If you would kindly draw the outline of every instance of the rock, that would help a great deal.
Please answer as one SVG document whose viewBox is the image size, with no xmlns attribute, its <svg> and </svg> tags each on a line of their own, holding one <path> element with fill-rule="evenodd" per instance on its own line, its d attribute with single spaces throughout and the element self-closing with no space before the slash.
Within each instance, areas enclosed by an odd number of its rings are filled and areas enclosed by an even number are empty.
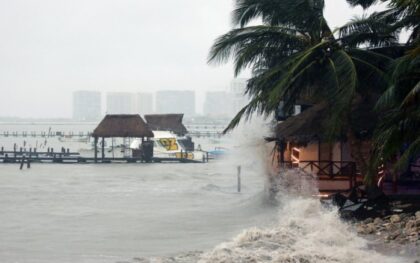
<svg viewBox="0 0 420 263">
<path fill-rule="evenodd" d="M 409 236 L 408 239 L 408 241 L 413 242 L 417 242 L 419 240 L 419 236 L 417 235 L 412 235 L 414 236 Z"/>
<path fill-rule="evenodd" d="M 416 218 L 415 225 L 415 226 L 420 227 L 420 218 L 418 218 L 417 220 Z"/>
<path fill-rule="evenodd" d="M 405 228 L 406 231 L 412 231 L 410 230 L 416 226 L 416 221 L 412 220 L 410 220 L 406 223 Z"/>
<path fill-rule="evenodd" d="M 395 214 L 396 215 L 392 215 L 390 218 L 391 223 L 397 223 L 401 221 L 401 219 L 399 215 Z"/>
<path fill-rule="evenodd" d="M 385 229 L 390 232 L 392 232 L 398 230 L 398 226 L 394 225 L 396 224 L 389 223 L 387 224 L 385 224 Z"/>
<path fill-rule="evenodd" d="M 374 220 L 372 218 L 368 218 L 364 220 L 364 224 L 368 224 L 373 222 Z"/>
<path fill-rule="evenodd" d="M 420 219 L 420 211 L 417 211 L 415 214 L 416 218 L 419 219 Z"/>
<path fill-rule="evenodd" d="M 378 217 L 374 219 L 373 223 L 376 223 L 374 224 L 379 225 L 383 223 L 383 220 L 380 218 Z"/>
<path fill-rule="evenodd" d="M 367 234 L 371 234 L 375 232 L 376 231 L 376 227 L 374 223 L 370 223 L 366 225 L 365 229 L 365 233 Z"/>
<path fill-rule="evenodd" d="M 357 233 L 361 234 L 365 234 L 365 227 L 362 225 L 358 225 L 356 229 Z"/>
<path fill-rule="evenodd" d="M 356 228 L 357 233 L 365 235 L 371 234 L 375 232 L 376 231 L 376 227 L 374 223 L 370 223 L 366 225 L 361 225 Z"/>
<path fill-rule="evenodd" d="M 389 234 L 388 236 L 390 240 L 393 240 L 400 236 L 401 232 L 398 230 L 396 231 L 395 231 Z"/>
</svg>

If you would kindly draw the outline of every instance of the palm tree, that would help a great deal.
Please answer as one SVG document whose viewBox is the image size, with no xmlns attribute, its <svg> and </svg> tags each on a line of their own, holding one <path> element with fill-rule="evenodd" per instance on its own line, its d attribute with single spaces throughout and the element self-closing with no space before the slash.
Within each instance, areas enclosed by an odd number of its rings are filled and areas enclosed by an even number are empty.
<svg viewBox="0 0 420 263">
<path fill-rule="evenodd" d="M 233 119 L 226 130 L 233 129 L 243 117 L 248 117 L 255 113 L 268 115 L 276 111 L 280 101 L 284 101 L 285 110 L 290 111 L 298 98 L 308 97 L 317 102 L 326 101 L 332 109 L 327 117 L 330 128 L 330 135 L 347 133 L 351 135 L 349 124 L 351 103 L 358 97 L 368 97 L 383 90 L 388 85 L 387 70 L 393 59 L 385 54 L 376 52 L 373 48 L 379 49 L 396 44 L 396 37 L 393 33 L 372 34 L 363 38 L 363 43 L 368 43 L 371 48 L 359 49 L 359 44 L 351 39 L 351 35 L 343 31 L 339 38 L 335 37 L 323 15 L 324 0 L 236 0 L 236 8 L 233 13 L 234 29 L 217 39 L 210 52 L 209 62 L 224 62 L 232 58 L 235 63 L 235 74 L 239 74 L 244 68 L 251 68 L 253 74 L 247 85 L 246 92 L 252 100 Z M 368 174 L 368 166 L 366 160 L 360 161 L 359 166 L 364 174 Z M 247 26 L 254 18 L 261 18 L 262 24 L 255 26 Z"/>
<path fill-rule="evenodd" d="M 420 154 L 420 61 L 420 57 L 414 57 L 407 55 L 398 60 L 393 71 L 393 80 L 392 84 L 382 96 L 377 105 L 378 110 L 386 112 L 386 114 L 378 128 L 375 136 L 378 155 L 384 161 L 388 161 L 397 155 L 405 148 L 403 153 L 399 161 L 395 163 L 395 168 L 400 171 L 404 170 L 409 164 L 411 160 Z"/>
<path fill-rule="evenodd" d="M 375 139 L 378 159 L 376 161 L 387 161 L 393 158 L 404 148 L 406 148 L 398 162 L 396 162 L 395 168 L 399 170 L 405 169 L 411 160 L 420 154 L 420 107 L 420 67 L 420 2 L 417 0 L 387 0 L 388 9 L 365 18 L 360 18 L 353 21 L 347 25 L 346 32 L 355 35 L 363 35 L 375 28 L 375 24 L 386 23 L 390 25 L 388 29 L 398 34 L 403 28 L 410 32 L 408 40 L 404 45 L 400 47 L 399 57 L 395 62 L 390 72 L 392 76 L 391 83 L 387 90 L 382 96 L 377 105 L 377 110 L 386 113 L 376 132 Z M 366 8 L 378 1 L 348 0 L 351 5 L 360 5 Z"/>
</svg>

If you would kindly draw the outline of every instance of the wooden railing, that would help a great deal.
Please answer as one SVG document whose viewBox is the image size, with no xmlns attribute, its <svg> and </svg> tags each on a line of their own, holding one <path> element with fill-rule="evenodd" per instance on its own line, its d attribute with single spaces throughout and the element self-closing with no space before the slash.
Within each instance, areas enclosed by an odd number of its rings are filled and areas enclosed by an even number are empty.
<svg viewBox="0 0 420 263">
<path fill-rule="evenodd" d="M 309 173 L 313 174 L 317 176 L 319 180 L 348 180 L 350 184 L 350 188 L 356 185 L 356 165 L 354 162 L 346 161 L 300 161 L 298 162 L 285 162 L 279 165 L 286 168 L 297 168 Z"/>
</svg>

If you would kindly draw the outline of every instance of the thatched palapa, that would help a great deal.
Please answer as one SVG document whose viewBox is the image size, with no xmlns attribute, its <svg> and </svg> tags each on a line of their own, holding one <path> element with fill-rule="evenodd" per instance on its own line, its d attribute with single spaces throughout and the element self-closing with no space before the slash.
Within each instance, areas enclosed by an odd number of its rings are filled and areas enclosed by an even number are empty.
<svg viewBox="0 0 420 263">
<path fill-rule="evenodd" d="M 171 131 L 178 135 L 182 136 L 188 133 L 188 132 L 186 128 L 183 124 L 182 122 L 183 118 L 183 114 L 153 114 L 149 115 L 144 116 L 148 125 L 152 130 L 159 131 Z"/>
<path fill-rule="evenodd" d="M 290 117 L 286 120 L 278 124 L 275 130 L 277 140 L 282 140 L 286 142 L 290 142 L 296 145 L 304 146 L 315 141 L 322 141 L 327 139 L 329 126 L 325 124 L 332 109 L 325 103 L 320 103 L 309 108 L 296 116 Z M 368 139 L 372 135 L 378 116 L 373 110 L 374 98 L 370 100 L 357 100 L 353 103 L 350 118 L 350 128 L 355 135 L 362 139 Z M 346 138 L 346 134 L 336 135 L 336 141 L 344 141 Z"/>
<path fill-rule="evenodd" d="M 275 131 L 277 139 L 293 143 L 297 145 L 305 145 L 310 142 L 319 140 L 324 137 L 324 131 L 322 123 L 325 118 L 326 106 L 323 104 L 312 106 L 312 107 L 295 116 L 290 117 L 286 120 L 278 124 Z"/>
<path fill-rule="evenodd" d="M 127 115 L 106 115 L 104 119 L 100 123 L 94 131 L 92 135 L 94 137 L 101 137 L 105 138 L 114 137 L 130 137 L 135 138 L 152 137 L 154 136 L 152 131 L 144 121 L 139 114 L 131 115 Z"/>
</svg>

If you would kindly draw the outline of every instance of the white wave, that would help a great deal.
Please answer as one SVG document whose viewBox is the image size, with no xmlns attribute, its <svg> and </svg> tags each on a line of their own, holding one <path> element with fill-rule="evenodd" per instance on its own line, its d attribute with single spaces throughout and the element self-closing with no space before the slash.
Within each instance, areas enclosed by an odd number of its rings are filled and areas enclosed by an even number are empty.
<svg viewBox="0 0 420 263">
<path fill-rule="evenodd" d="M 408 262 L 398 258 L 387 257 L 369 249 L 367 241 L 357 236 L 349 226 L 338 218 L 337 211 L 323 207 L 319 200 L 307 197 L 295 197 L 283 201 L 284 205 L 280 208 L 278 222 L 275 226 L 268 228 L 253 228 L 246 230 L 231 241 L 218 246 L 212 251 L 204 254 L 198 262 L 272 262 L 281 263 L 338 262 L 349 263 L 356 262 L 360 263 L 377 262 Z"/>
</svg>

